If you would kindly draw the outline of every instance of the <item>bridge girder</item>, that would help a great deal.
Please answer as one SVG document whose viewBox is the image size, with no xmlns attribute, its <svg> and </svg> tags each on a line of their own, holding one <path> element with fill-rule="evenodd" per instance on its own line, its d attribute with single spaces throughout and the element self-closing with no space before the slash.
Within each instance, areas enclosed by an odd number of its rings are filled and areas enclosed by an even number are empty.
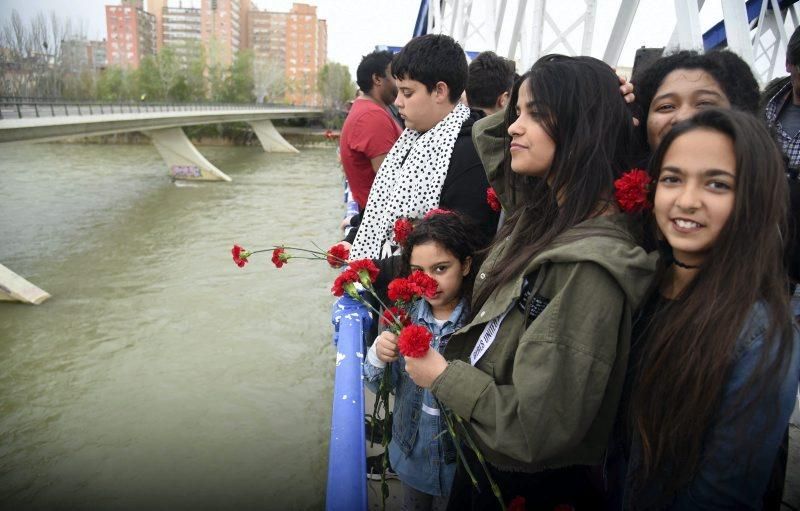
<svg viewBox="0 0 800 511">
<path fill-rule="evenodd" d="M 570 1 L 570 5 L 578 16 L 567 27 L 552 11 L 552 5 L 545 0 L 486 0 L 478 3 L 473 0 L 421 0 L 420 16 L 427 15 L 427 32 L 451 34 L 467 50 L 490 50 L 517 61 L 522 70 L 528 69 L 541 55 L 556 51 L 560 53 L 602 56 L 603 60 L 612 66 L 617 66 L 623 48 L 635 19 L 640 0 L 620 0 L 614 26 L 608 41 L 600 42 L 593 40 L 599 0 Z M 751 67 L 757 78 L 763 83 L 769 81 L 782 66 L 789 34 L 798 26 L 799 14 L 794 0 L 719 0 L 723 9 L 723 19 L 728 48 L 741 56 Z M 668 50 L 685 49 L 704 50 L 704 35 L 701 31 L 699 13 L 706 0 L 672 0 L 677 19 L 672 38 L 666 45 Z M 753 3 L 760 7 L 759 16 L 751 22 L 748 18 L 748 10 L 753 9 Z M 581 32 L 580 44 L 574 44 L 575 38 L 569 36 Z M 418 21 L 417 29 L 424 25 Z"/>
<path fill-rule="evenodd" d="M 148 135 L 168 166 L 170 174 L 174 179 L 197 180 L 216 180 L 231 181 L 231 178 L 206 159 L 191 143 L 182 130 L 182 126 L 239 121 L 249 122 L 266 152 L 300 152 L 281 136 L 272 123 L 271 118 L 304 117 L 321 113 L 315 109 L 280 109 L 270 112 L 259 111 L 251 112 L 237 110 L 160 112 L 156 113 L 100 114 L 94 115 L 7 119 L 0 121 L 0 145 L 9 143 L 50 141 L 68 138 L 92 136 L 138 131 Z"/>
</svg>

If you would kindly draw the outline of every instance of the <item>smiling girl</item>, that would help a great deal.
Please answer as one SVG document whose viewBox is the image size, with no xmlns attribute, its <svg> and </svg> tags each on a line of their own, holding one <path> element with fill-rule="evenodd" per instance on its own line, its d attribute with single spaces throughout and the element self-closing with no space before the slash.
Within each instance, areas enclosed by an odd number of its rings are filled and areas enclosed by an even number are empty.
<svg viewBox="0 0 800 511">
<path fill-rule="evenodd" d="M 788 310 L 785 275 L 782 265 L 782 232 L 786 219 L 786 186 L 781 159 L 763 124 L 753 116 L 731 110 L 709 109 L 673 127 L 662 139 L 651 166 L 654 181 L 653 216 L 664 248 L 653 291 L 635 325 L 631 356 L 632 396 L 623 400 L 627 427 L 628 462 L 624 501 L 629 509 L 759 509 L 779 445 L 792 410 L 800 369 L 800 341 Z"/>
</svg>

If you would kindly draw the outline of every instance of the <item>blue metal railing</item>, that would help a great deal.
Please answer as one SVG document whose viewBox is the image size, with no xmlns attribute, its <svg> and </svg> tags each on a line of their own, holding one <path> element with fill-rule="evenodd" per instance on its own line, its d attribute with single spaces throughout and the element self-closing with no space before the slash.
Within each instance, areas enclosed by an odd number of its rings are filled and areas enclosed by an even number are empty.
<svg viewBox="0 0 800 511">
<path fill-rule="evenodd" d="M 348 296 L 344 296 L 333 305 L 332 320 L 335 327 L 334 342 L 337 348 L 335 377 L 332 404 L 331 432 L 330 437 L 326 502 L 326 511 L 351 511 L 367 509 L 366 444 L 364 422 L 364 387 L 362 377 L 362 363 L 365 352 L 364 338 L 371 325 L 371 318 L 366 307 Z"/>
</svg>

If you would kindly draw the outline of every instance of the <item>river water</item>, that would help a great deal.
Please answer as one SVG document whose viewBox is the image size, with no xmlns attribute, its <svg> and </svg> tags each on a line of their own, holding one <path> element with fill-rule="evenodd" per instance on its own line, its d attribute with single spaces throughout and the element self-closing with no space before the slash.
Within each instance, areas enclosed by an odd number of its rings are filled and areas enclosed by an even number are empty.
<svg viewBox="0 0 800 511">
<path fill-rule="evenodd" d="M 240 269 L 231 261 L 230 248 L 234 242 L 251 249 L 276 243 L 328 246 L 335 241 L 342 212 L 340 174 L 333 149 L 304 149 L 299 155 L 266 153 L 255 147 L 202 148 L 203 153 L 234 180 L 230 182 L 172 184 L 163 161 L 152 146 L 44 144 L 4 147 L 0 159 L 0 262 L 54 296 L 39 306 L 0 302 L 0 509 L 194 509 L 319 509 L 324 502 L 330 410 L 335 352 L 331 340 L 329 285 L 335 275 L 323 262 L 293 261 L 278 271 L 265 255 Z"/>
</svg>

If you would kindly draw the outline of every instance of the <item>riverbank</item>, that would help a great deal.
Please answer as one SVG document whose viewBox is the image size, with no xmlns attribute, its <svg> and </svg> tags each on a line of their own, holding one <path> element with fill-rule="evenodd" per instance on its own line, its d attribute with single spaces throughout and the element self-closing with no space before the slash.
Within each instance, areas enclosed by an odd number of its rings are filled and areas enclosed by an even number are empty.
<svg viewBox="0 0 800 511">
<path fill-rule="evenodd" d="M 194 127 L 184 130 L 187 136 L 195 146 L 206 147 L 215 147 L 236 146 L 241 147 L 258 146 L 260 143 L 254 132 L 248 127 L 238 126 L 232 129 L 223 130 L 223 125 L 216 125 L 216 134 L 212 133 L 207 129 L 199 130 Z M 291 144 L 296 147 L 334 148 L 338 146 L 339 130 L 327 130 L 323 128 L 309 127 L 275 126 L 279 133 Z M 140 132 L 129 132 L 89 137 L 73 137 L 57 141 L 53 143 L 74 144 L 110 144 L 133 145 L 151 145 L 150 138 Z"/>
</svg>

